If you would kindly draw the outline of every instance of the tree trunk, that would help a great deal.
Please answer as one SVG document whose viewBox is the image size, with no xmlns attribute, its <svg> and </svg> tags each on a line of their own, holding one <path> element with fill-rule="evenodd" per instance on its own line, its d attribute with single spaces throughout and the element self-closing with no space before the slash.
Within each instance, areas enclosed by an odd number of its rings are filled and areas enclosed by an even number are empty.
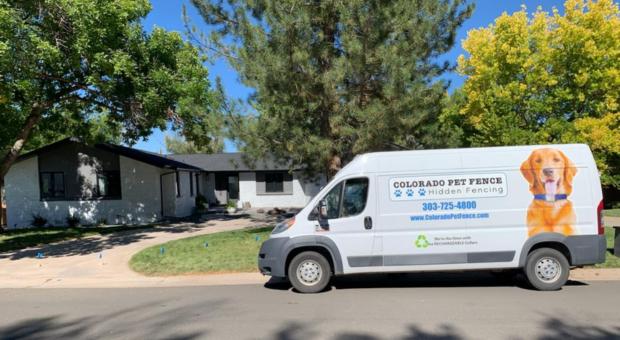
<svg viewBox="0 0 620 340">
<path fill-rule="evenodd" d="M 342 168 L 342 163 L 341 158 L 337 155 L 333 154 L 331 157 L 328 161 L 328 169 L 327 167 L 328 180 L 334 177 L 338 171 Z"/>
<path fill-rule="evenodd" d="M 0 231 L 2 228 L 6 223 L 6 221 L 4 220 L 4 216 L 3 201 L 4 203 L 3 197 L 4 181 L 4 177 L 0 177 Z"/>
<path fill-rule="evenodd" d="M 41 118 L 41 113 L 44 109 L 41 104 L 37 103 L 32 106 L 30 115 L 27 118 L 14 143 L 2 160 L 0 164 L 0 178 L 4 178 L 4 177 L 19 155 L 24 145 L 27 141 L 33 129 L 40 120 Z"/>
<path fill-rule="evenodd" d="M 27 141 L 33 129 L 41 119 L 41 114 L 44 108 L 42 104 L 36 103 L 31 109 L 31 113 L 27 118 L 15 141 L 0 163 L 0 226 L 5 225 L 4 217 L 1 212 L 3 199 L 2 198 L 2 191 L 4 188 L 4 178 L 22 150 L 24 145 Z"/>
<path fill-rule="evenodd" d="M 333 91 L 327 90 L 331 88 L 323 83 L 322 100 L 320 114 L 320 131 L 321 137 L 325 138 L 332 142 L 332 148 L 330 156 L 325 165 L 327 181 L 331 180 L 340 169 L 342 165 L 341 158 L 338 154 L 336 143 L 337 137 L 334 132 L 331 125 L 331 116 L 339 109 L 338 99 Z M 327 73 L 333 68 L 333 61 L 336 57 L 337 50 L 336 43 L 336 35 L 338 16 L 334 8 L 327 8 L 328 13 L 323 13 L 323 20 L 321 27 L 324 37 L 324 41 L 328 49 L 327 53 L 319 57 L 319 70 L 322 75 Z"/>
</svg>

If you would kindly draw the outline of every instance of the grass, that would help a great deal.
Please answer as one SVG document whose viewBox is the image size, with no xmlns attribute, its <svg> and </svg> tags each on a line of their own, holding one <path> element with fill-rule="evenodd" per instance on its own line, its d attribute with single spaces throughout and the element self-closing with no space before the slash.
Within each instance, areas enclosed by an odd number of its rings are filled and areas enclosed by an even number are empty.
<svg viewBox="0 0 620 340">
<path fill-rule="evenodd" d="M 125 226 L 103 227 L 59 227 L 37 228 L 10 230 L 0 232 L 0 252 L 16 250 L 67 240 L 81 238 L 94 235 L 104 235 L 124 231 L 150 228 L 153 226 L 147 225 L 140 226 Z"/>
<path fill-rule="evenodd" d="M 614 228 L 605 227 L 605 234 L 607 242 L 607 248 L 608 250 L 606 256 L 606 262 L 599 264 L 595 265 L 596 268 L 620 268 L 620 257 L 615 256 L 620 254 L 612 255 L 612 250 L 614 246 Z"/>
<path fill-rule="evenodd" d="M 609 209 L 603 210 L 603 214 L 604 216 L 615 217 L 620 217 L 620 208 L 616 209 Z"/>
<path fill-rule="evenodd" d="M 216 233 L 192 237 L 173 241 L 144 249 L 133 256 L 130 261 L 130 266 L 134 271 L 148 275 L 171 275 L 226 272 L 250 272 L 257 271 L 257 257 L 260 246 L 264 240 L 268 238 L 273 227 L 264 227 Z"/>
</svg>

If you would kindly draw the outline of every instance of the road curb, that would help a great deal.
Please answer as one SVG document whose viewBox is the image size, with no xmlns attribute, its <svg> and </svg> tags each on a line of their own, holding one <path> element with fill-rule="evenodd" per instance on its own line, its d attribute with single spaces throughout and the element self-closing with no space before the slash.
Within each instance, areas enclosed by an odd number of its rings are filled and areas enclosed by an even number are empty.
<svg viewBox="0 0 620 340">
<path fill-rule="evenodd" d="M 39 277 L 23 278 L 19 280 L 0 280 L 0 288 L 155 288 L 178 287 L 207 286 L 223 286 L 264 284 L 271 278 L 256 272 L 244 273 L 203 274 L 159 277 L 142 277 L 122 279 L 102 277 L 78 278 L 45 278 Z M 578 268 L 571 271 L 570 279 L 574 281 L 620 281 L 620 268 Z"/>
<path fill-rule="evenodd" d="M 620 281 L 620 268 L 578 268 L 572 270 L 570 275 L 570 279 L 574 280 L 595 281 Z"/>
</svg>

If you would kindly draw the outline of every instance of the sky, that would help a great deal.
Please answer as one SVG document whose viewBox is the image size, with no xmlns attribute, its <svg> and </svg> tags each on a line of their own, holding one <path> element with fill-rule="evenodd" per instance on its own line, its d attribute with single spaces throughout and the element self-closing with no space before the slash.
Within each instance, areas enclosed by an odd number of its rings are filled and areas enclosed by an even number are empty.
<svg viewBox="0 0 620 340">
<path fill-rule="evenodd" d="M 526 6 L 528 12 L 533 13 L 539 5 L 544 10 L 550 12 L 554 6 L 563 12 L 563 0 L 527 0 L 523 1 L 513 0 L 480 0 L 474 2 L 476 7 L 471 17 L 458 30 L 455 44 L 451 50 L 442 56 L 441 60 L 447 60 L 454 64 L 459 55 L 464 54 L 461 43 L 466 37 L 469 30 L 487 26 L 504 12 L 510 14 L 520 10 L 522 5 Z M 152 10 L 143 22 L 145 28 L 148 32 L 155 26 L 162 27 L 170 31 L 177 31 L 185 36 L 185 29 L 182 14 L 182 5 L 186 6 L 188 14 L 194 24 L 203 31 L 208 32 L 208 26 L 204 24 L 197 12 L 187 0 L 151 0 Z M 229 66 L 225 60 L 221 59 L 206 64 L 209 70 L 211 80 L 214 84 L 216 77 L 220 77 L 227 96 L 245 100 L 253 91 L 239 82 L 237 72 Z M 172 134 L 172 132 L 155 129 L 147 140 L 138 142 L 134 147 L 140 149 L 156 152 L 166 153 L 164 138 L 165 134 Z M 451 83 L 450 89 L 459 88 L 465 79 L 454 72 L 442 76 Z M 224 152 L 232 152 L 237 151 L 235 144 L 227 139 Z"/>
</svg>

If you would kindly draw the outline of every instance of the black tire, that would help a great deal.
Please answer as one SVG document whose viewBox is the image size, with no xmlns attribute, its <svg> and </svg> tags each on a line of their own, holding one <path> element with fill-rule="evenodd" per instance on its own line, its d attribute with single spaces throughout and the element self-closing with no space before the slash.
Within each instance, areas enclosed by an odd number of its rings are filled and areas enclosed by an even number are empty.
<svg viewBox="0 0 620 340">
<path fill-rule="evenodd" d="M 291 261 L 288 268 L 288 278 L 292 286 L 300 293 L 315 293 L 323 291 L 329 282 L 331 277 L 331 269 L 329 263 L 325 257 L 319 253 L 312 251 L 306 251 L 295 256 Z"/>
<path fill-rule="evenodd" d="M 551 291 L 560 289 L 568 280 L 570 269 L 569 263 L 566 257 L 559 251 L 549 248 L 542 248 L 532 251 L 527 257 L 524 272 L 529 282 L 535 289 L 543 291 Z"/>
</svg>

